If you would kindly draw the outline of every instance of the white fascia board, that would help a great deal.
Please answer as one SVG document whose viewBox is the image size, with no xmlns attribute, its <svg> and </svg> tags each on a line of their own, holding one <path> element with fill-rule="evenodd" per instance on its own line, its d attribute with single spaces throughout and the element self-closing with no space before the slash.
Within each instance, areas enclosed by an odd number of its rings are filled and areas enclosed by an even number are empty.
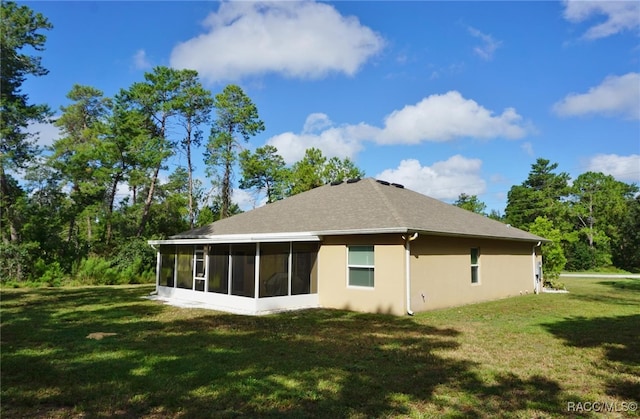
<svg viewBox="0 0 640 419">
<path fill-rule="evenodd" d="M 282 233 L 260 234 L 249 234 L 221 235 L 203 236 L 195 238 L 172 238 L 164 240 L 149 240 L 147 244 L 154 245 L 180 244 L 187 245 L 209 244 L 214 243 L 254 243 L 259 242 L 263 243 L 270 242 L 312 241 L 320 241 L 320 237 L 311 233 L 303 232 L 305 233 Z"/>
</svg>

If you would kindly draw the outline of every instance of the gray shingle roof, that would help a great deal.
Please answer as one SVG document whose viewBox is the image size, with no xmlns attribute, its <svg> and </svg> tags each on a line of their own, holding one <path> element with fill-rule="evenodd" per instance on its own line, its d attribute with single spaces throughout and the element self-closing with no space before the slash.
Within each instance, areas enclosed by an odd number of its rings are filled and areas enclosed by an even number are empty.
<svg viewBox="0 0 640 419">
<path fill-rule="evenodd" d="M 392 185 L 386 185 L 370 177 L 353 183 L 344 182 L 337 185 L 326 185 L 199 228 L 175 235 L 171 239 L 209 238 L 221 235 L 251 234 L 308 233 L 320 236 L 324 235 L 387 232 L 418 232 L 445 235 L 483 237 L 535 242 L 547 240 L 529 233 L 410 190 Z"/>
</svg>

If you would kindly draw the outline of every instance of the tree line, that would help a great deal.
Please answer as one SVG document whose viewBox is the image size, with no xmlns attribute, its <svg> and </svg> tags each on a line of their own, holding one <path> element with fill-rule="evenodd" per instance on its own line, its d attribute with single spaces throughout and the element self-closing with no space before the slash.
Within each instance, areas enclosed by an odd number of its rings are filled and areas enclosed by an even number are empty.
<svg viewBox="0 0 640 419">
<path fill-rule="evenodd" d="M 326 158 L 319 149 L 308 149 L 301 160 L 289 166 L 273 146 L 266 145 L 253 151 L 246 147 L 250 139 L 265 129 L 256 106 L 238 85 L 229 85 L 215 95 L 203 86 L 195 70 L 180 70 L 159 66 L 144 75 L 143 79 L 107 98 L 97 86 L 73 85 L 67 95 L 68 105 L 61 107 L 57 117 L 47 104 L 32 104 L 20 89 L 27 76 L 47 76 L 40 57 L 24 51 L 43 51 L 46 38 L 43 32 L 53 27 L 45 17 L 13 2 L 2 2 L 2 97 L 0 165 L 0 272 L 3 281 L 35 281 L 58 283 L 65 277 L 81 282 L 94 281 L 109 283 L 151 278 L 154 255 L 146 241 L 151 238 L 163 238 L 237 213 L 241 210 L 231 199 L 236 172 L 240 172 L 239 187 L 257 192 L 265 191 L 268 203 L 332 181 L 365 175 L 350 159 Z M 37 135 L 29 134 L 27 128 L 31 123 L 52 121 L 61 134 L 45 151 L 37 146 Z M 193 174 L 198 164 L 204 165 L 211 188 Z M 170 167 L 171 159 L 178 154 L 185 162 L 184 166 Z"/>
<path fill-rule="evenodd" d="M 162 238 L 241 212 L 232 198 L 233 185 L 265 196 L 267 204 L 337 180 L 364 176 L 364 172 L 349 159 L 329 158 L 316 148 L 307 149 L 302 159 L 288 166 L 275 147 L 268 145 L 252 149 L 249 141 L 266 128 L 255 105 L 238 85 L 228 85 L 215 95 L 201 84 L 197 72 L 158 66 L 128 87 L 122 88 L 111 98 L 95 86 L 71 85 L 67 105 L 54 113 L 47 104 L 32 104 L 21 86 L 28 76 L 41 77 L 47 74 L 37 53 L 43 51 L 47 37 L 42 33 L 53 28 L 50 22 L 40 14 L 11 2 L 1 3 L 1 25 L 0 202 L 0 281 L 16 283 L 34 282 L 55 285 L 64 282 L 91 283 L 114 283 L 152 280 L 156 255 L 145 241 Z M 520 185 L 511 187 L 504 216 L 494 210 L 487 215 L 554 241 L 542 247 L 547 271 L 594 269 L 612 265 L 631 270 L 640 269 L 640 204 L 637 186 L 623 183 L 601 173 L 586 173 L 571 181 L 567 173 L 554 173 L 558 166 L 540 158 L 533 166 L 528 178 Z M 27 133 L 30 123 L 52 121 L 61 134 L 45 151 L 37 146 L 37 135 Z M 483 215 L 487 207 L 475 196 L 461 194 L 455 204 Z M 194 175 L 197 167 L 205 167 L 207 181 Z M 173 157 L 180 156 L 183 166 L 171 167 Z"/>
<path fill-rule="evenodd" d="M 553 241 L 542 247 L 544 267 L 552 279 L 562 270 L 579 271 L 595 270 L 615 267 L 635 272 L 640 270 L 640 198 L 638 185 L 618 181 L 610 175 L 597 172 L 586 172 L 573 179 L 565 172 L 557 172 L 558 165 L 540 157 L 531 167 L 528 177 L 519 185 L 512 186 L 508 194 L 504 216 L 493 210 L 489 216 Z M 454 205 L 483 214 L 487 206 L 476 196 L 461 194 Z"/>
</svg>

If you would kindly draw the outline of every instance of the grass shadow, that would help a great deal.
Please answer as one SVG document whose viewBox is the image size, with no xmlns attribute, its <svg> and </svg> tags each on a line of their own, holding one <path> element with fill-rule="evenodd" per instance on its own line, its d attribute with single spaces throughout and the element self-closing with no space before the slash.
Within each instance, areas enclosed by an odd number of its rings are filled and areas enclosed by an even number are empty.
<svg viewBox="0 0 640 419">
<path fill-rule="evenodd" d="M 558 382 L 538 376 L 524 378 L 514 374 L 498 374 L 488 382 L 477 373 L 481 366 L 473 360 L 454 356 L 465 336 L 452 327 L 436 327 L 414 318 L 333 310 L 308 310 L 261 317 L 240 316 L 193 309 L 179 309 L 139 298 L 150 290 L 144 287 L 118 288 L 99 287 L 88 289 L 19 291 L 2 300 L 2 417 L 383 417 L 414 416 L 423 411 L 478 417 L 508 412 L 558 414 L 564 396 Z M 115 333 L 98 340 L 86 338 L 92 332 Z M 455 392 L 455 397 L 446 397 L 449 391 Z"/>
<path fill-rule="evenodd" d="M 568 318 L 557 322 L 542 325 L 551 333 L 564 341 L 566 345 L 583 348 L 601 348 L 605 358 L 601 368 L 617 372 L 608 379 L 606 385 L 608 394 L 636 401 L 640 392 L 640 336 L 639 332 L 640 320 L 640 314 L 624 316 L 587 318 L 583 317 Z"/>
</svg>

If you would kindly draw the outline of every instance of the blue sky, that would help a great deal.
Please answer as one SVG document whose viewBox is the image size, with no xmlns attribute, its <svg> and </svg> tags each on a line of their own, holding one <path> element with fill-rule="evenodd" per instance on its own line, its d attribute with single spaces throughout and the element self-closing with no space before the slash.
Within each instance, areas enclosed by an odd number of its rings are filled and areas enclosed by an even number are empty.
<svg viewBox="0 0 640 419">
<path fill-rule="evenodd" d="M 24 90 L 35 103 L 48 103 L 54 110 L 68 103 L 65 97 L 74 83 L 95 86 L 109 96 L 143 78 L 144 73 L 157 65 L 196 69 L 205 85 L 216 95 L 229 83 L 239 84 L 256 105 L 267 129 L 246 146 L 253 149 L 268 143 L 277 146 L 287 162 L 299 160 L 307 147 L 318 147 L 328 156 L 349 157 L 370 176 L 404 184 L 412 189 L 451 203 L 461 193 L 476 194 L 491 209 L 504 210 L 508 190 L 525 179 L 533 162 L 540 157 L 559 163 L 559 169 L 575 177 L 588 170 L 603 171 L 623 181 L 640 183 L 640 2 L 587 1 L 549 2 L 295 2 L 61 2 L 21 2 L 46 16 L 55 27 L 49 32 L 42 63 L 51 73 L 25 83 Z M 51 144 L 57 133 L 50 126 L 35 126 L 42 145 Z M 261 199 L 238 190 L 234 197 L 247 210 Z M 171 161 L 172 166 L 186 164 L 183 155 Z M 196 161 L 199 176 L 204 177 L 204 162 Z"/>
</svg>

